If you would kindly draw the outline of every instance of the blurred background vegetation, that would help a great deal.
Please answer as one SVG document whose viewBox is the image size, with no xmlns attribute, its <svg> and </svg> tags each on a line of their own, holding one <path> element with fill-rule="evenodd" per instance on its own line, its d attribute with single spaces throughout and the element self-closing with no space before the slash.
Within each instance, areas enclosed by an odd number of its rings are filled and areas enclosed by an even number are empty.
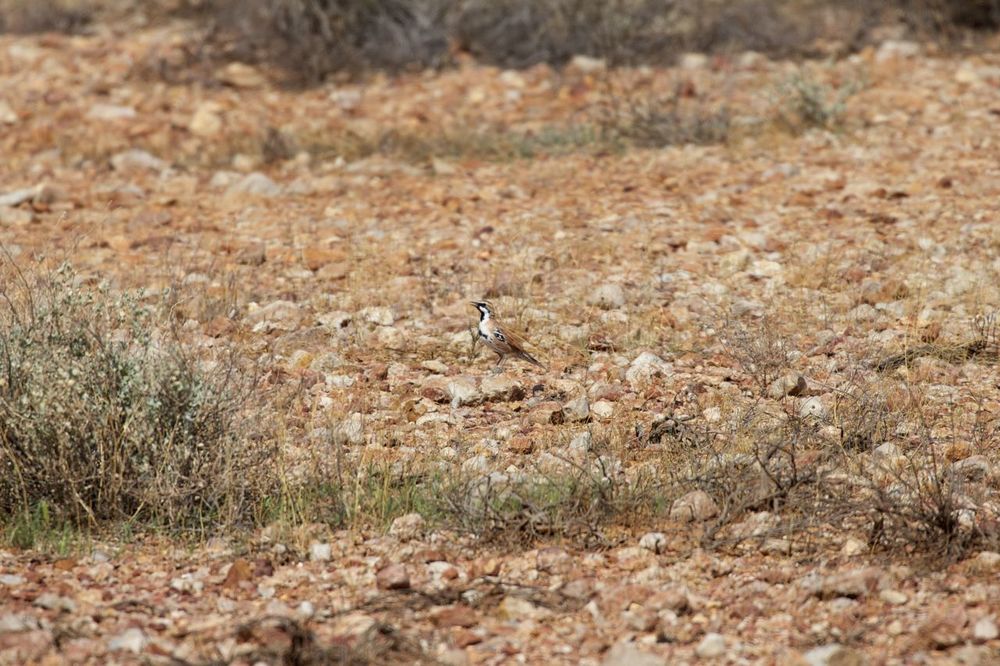
<svg viewBox="0 0 1000 666">
<path fill-rule="evenodd" d="M 774 58 L 840 57 L 888 39 L 918 39 L 953 49 L 978 50 L 1000 25 L 1000 0 L 685 0 L 37 0 L 0 0 L 0 32 L 86 32 L 102 26 L 134 27 L 181 17 L 204 29 L 205 52 L 223 58 L 278 65 L 297 83 L 317 83 L 332 75 L 357 76 L 374 70 L 394 72 L 449 67 L 468 59 L 505 68 L 525 68 L 541 63 L 560 65 L 578 54 L 602 59 L 611 65 L 670 65 L 685 51 L 722 55 L 753 50 Z"/>
</svg>

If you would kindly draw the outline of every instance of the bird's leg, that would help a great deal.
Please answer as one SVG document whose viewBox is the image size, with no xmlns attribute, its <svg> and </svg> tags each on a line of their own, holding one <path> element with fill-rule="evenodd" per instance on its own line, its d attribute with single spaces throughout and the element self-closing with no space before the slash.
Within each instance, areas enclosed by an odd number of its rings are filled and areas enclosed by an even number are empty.
<svg viewBox="0 0 1000 666">
<path fill-rule="evenodd" d="M 493 374 L 496 375 L 502 372 L 503 365 L 506 359 L 506 355 L 498 353 L 498 360 L 496 366 L 494 367 Z"/>
</svg>

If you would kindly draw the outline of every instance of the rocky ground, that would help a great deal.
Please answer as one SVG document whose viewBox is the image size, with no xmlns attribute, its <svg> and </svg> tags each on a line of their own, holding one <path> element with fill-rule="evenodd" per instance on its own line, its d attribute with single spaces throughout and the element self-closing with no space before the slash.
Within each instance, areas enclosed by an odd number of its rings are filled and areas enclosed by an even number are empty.
<svg viewBox="0 0 1000 666">
<path fill-rule="evenodd" d="M 873 524 L 855 509 L 841 520 L 788 503 L 735 503 L 715 486 L 670 498 L 666 511 L 605 532 L 599 543 L 547 533 L 518 546 L 489 541 L 406 514 L 382 529 L 339 531 L 307 524 L 297 546 L 268 531 L 194 546 L 155 538 L 103 544 L 73 554 L 0 550 L 0 659 L 5 663 L 258 663 L 287 658 L 289 663 L 570 663 L 987 664 L 1000 662 L 996 412 L 1000 399 L 992 318 L 998 304 L 1000 56 L 940 54 L 915 44 L 892 42 L 837 63 L 796 65 L 749 54 L 728 59 L 687 56 L 679 68 L 608 73 L 591 60 L 512 73 L 469 64 L 452 71 L 301 90 L 283 89 L 254 67 L 198 62 L 189 25 L 175 24 L 128 33 L 0 37 L 0 227 L 5 251 L 20 263 L 67 258 L 82 272 L 127 288 L 179 290 L 176 312 L 189 342 L 208 348 L 229 344 L 267 359 L 270 382 L 299 387 L 295 401 L 260 420 L 278 424 L 293 475 L 343 456 L 342 464 L 442 468 L 503 483 L 599 463 L 610 485 L 671 468 L 699 487 L 695 448 L 708 442 L 731 463 L 760 453 L 763 441 L 791 423 L 809 429 L 809 440 L 787 460 L 827 479 L 862 479 L 909 506 L 923 502 L 924 471 L 906 477 L 909 464 L 932 461 L 957 485 L 953 535 L 969 547 L 945 552 L 872 538 Z M 620 149 L 595 136 L 616 85 L 652 99 L 680 85 L 695 110 L 731 109 L 732 137 L 723 145 Z M 483 296 L 526 331 L 546 369 L 515 365 L 493 376 L 491 354 L 472 345 L 473 299 Z M 805 75 L 835 90 L 857 81 L 838 121 L 809 129 L 785 127 L 781 83 Z"/>
</svg>

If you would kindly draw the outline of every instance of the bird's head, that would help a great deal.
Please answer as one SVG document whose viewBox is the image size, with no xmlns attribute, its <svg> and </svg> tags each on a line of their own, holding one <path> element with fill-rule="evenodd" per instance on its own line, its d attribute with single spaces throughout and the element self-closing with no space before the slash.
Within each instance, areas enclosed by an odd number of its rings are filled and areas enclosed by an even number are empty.
<svg viewBox="0 0 1000 666">
<path fill-rule="evenodd" d="M 478 309 L 480 313 L 482 318 L 484 318 L 492 316 L 494 311 L 493 306 L 489 302 L 485 301 L 473 301 L 469 303 Z"/>
</svg>

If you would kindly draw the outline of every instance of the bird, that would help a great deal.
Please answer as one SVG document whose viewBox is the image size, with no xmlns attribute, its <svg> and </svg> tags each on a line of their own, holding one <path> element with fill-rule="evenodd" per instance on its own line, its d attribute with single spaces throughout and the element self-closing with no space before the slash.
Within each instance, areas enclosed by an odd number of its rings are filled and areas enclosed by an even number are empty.
<svg viewBox="0 0 1000 666">
<path fill-rule="evenodd" d="M 496 315 L 493 305 L 486 301 L 473 301 L 469 303 L 477 308 L 480 314 L 480 319 L 478 325 L 478 337 L 499 356 L 495 371 L 499 372 L 506 360 L 511 357 L 522 359 L 544 369 L 544 365 L 524 349 L 527 342 L 524 337 L 499 320 Z"/>
</svg>

